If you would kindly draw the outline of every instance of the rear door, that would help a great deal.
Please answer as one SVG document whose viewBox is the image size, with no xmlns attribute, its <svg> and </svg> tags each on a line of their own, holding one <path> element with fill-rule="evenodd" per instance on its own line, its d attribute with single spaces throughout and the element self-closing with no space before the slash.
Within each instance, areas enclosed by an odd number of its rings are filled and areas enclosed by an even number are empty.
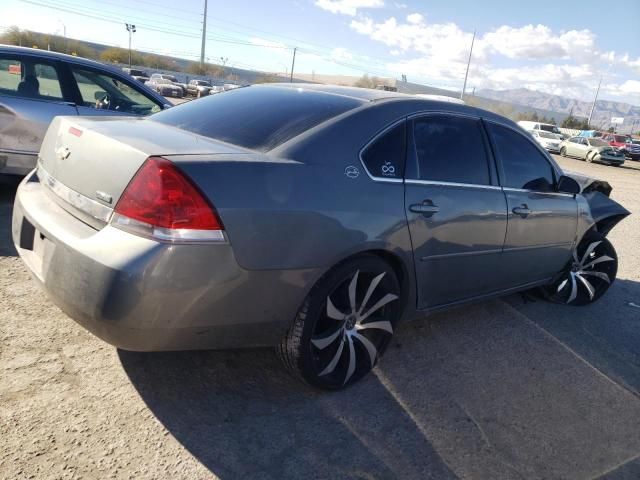
<svg viewBox="0 0 640 480">
<path fill-rule="evenodd" d="M 77 115 L 77 111 L 73 103 L 64 80 L 64 72 L 57 62 L 41 59 L 35 56 L 0 53 L 0 172 L 23 174 L 35 167 L 37 155 L 46 130 L 54 116 L 63 115 Z"/>
<path fill-rule="evenodd" d="M 505 282 L 499 270 L 500 260 L 507 224 L 505 196 L 499 186 L 481 123 L 478 118 L 449 114 L 429 114 L 413 118 L 409 123 L 408 157 L 405 178 L 405 207 L 412 240 L 418 287 L 418 308 L 423 309 L 451 303 L 481 295 L 501 289 Z"/>
<path fill-rule="evenodd" d="M 555 169 L 547 157 L 534 142 L 514 128 L 491 122 L 486 122 L 487 129 L 490 134 L 494 152 L 497 157 L 501 182 L 507 200 L 508 216 L 508 225 L 504 248 L 504 261 L 508 282 L 513 286 L 534 282 L 550 277 L 562 269 L 570 258 L 576 236 L 577 222 L 577 203 L 574 195 L 557 192 L 557 181 Z"/>
</svg>

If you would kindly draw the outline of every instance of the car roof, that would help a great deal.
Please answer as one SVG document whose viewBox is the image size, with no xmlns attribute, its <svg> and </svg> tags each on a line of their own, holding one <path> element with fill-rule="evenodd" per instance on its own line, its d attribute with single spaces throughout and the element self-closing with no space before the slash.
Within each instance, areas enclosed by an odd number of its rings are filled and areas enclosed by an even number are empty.
<svg viewBox="0 0 640 480">
<path fill-rule="evenodd" d="M 50 51 L 32 48 L 0 44 L 0 52 L 4 53 L 25 55 L 34 56 L 45 59 L 61 61 L 103 69 L 117 72 L 121 74 L 124 72 L 119 69 L 100 62 L 80 57 L 57 52 Z"/>
<path fill-rule="evenodd" d="M 294 88 L 350 97 L 360 99 L 366 101 L 372 101 L 390 98 L 416 98 L 412 95 L 396 92 L 365 88 L 351 87 L 326 84 L 300 83 L 272 83 L 268 86 L 287 88 Z"/>
</svg>

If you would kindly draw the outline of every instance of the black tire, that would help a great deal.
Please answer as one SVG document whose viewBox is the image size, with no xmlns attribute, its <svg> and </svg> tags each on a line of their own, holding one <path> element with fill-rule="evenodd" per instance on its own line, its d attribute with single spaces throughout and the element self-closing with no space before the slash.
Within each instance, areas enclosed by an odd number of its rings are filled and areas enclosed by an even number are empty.
<svg viewBox="0 0 640 480">
<path fill-rule="evenodd" d="M 336 390 L 357 382 L 373 368 L 386 349 L 401 313 L 399 281 L 392 267 L 376 255 L 363 255 L 340 264 L 321 278 L 309 293 L 299 310 L 290 328 L 277 349 L 278 355 L 292 373 L 312 385 L 323 389 Z M 354 283 L 355 313 L 351 306 L 351 288 Z M 366 305 L 362 305 L 371 289 Z M 378 308 L 374 308 L 380 303 L 384 303 Z"/>
<path fill-rule="evenodd" d="M 601 234 L 597 232 L 591 232 L 584 237 L 575 251 L 572 259 L 564 270 L 553 283 L 544 289 L 545 296 L 551 301 L 574 306 L 582 306 L 590 304 L 598 300 L 614 282 L 617 274 L 618 260 L 616 252 L 612 244 Z"/>
<path fill-rule="evenodd" d="M 560 154 L 562 157 L 566 157 L 567 156 L 566 153 L 566 148 L 564 147 L 563 146 L 560 150 Z"/>
</svg>

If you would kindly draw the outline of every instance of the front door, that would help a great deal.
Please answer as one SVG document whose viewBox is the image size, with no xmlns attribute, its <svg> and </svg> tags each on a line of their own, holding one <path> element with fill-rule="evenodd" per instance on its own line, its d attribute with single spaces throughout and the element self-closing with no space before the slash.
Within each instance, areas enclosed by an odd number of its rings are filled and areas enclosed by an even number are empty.
<svg viewBox="0 0 640 480">
<path fill-rule="evenodd" d="M 503 262 L 509 283 L 514 286 L 535 282 L 551 277 L 561 270 L 569 261 L 576 237 L 577 223 L 577 203 L 574 195 L 557 192 L 557 173 L 546 156 L 529 137 L 509 127 L 486 121 L 500 169 L 501 182 L 507 199 L 508 215 L 508 225 L 504 248 Z"/>
<path fill-rule="evenodd" d="M 408 155 L 405 185 L 405 207 L 413 246 L 418 288 L 418 308 L 423 309 L 453 303 L 502 289 L 505 280 L 498 270 L 507 226 L 506 204 L 504 194 L 497 184 L 480 119 L 452 114 L 430 114 L 411 120 L 409 127 Z"/>
</svg>

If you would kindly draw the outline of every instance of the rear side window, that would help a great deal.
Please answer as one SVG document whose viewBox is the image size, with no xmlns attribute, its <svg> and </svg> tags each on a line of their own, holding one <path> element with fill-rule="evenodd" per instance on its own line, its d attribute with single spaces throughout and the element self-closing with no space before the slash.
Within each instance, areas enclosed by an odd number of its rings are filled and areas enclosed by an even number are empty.
<svg viewBox="0 0 640 480">
<path fill-rule="evenodd" d="M 493 140 L 497 155 L 502 164 L 504 178 L 502 182 L 503 186 L 514 188 L 547 192 L 554 191 L 554 177 L 551 165 L 541 152 L 525 137 L 508 128 L 488 123 L 488 128 Z"/>
<path fill-rule="evenodd" d="M 362 100 L 341 96 L 307 90 L 301 88 L 252 86 L 232 90 L 180 105 L 153 115 L 150 120 L 170 125 L 205 136 L 255 150 L 268 151 L 278 146 L 327 120 L 363 104 Z"/>
<path fill-rule="evenodd" d="M 434 115 L 414 120 L 414 138 L 418 164 L 418 179 L 425 180 L 484 185 L 490 184 L 488 157 L 480 127 L 480 120 L 454 116 Z"/>
<path fill-rule="evenodd" d="M 61 86 L 56 68 L 52 65 L 29 57 L 22 57 L 21 59 L 3 58 L 0 55 L 0 94 L 22 97 L 41 100 L 54 100 L 58 101 L 63 100 L 63 95 Z"/>
<path fill-rule="evenodd" d="M 404 166 L 406 154 L 406 144 L 405 121 L 403 121 L 380 136 L 366 148 L 362 154 L 362 160 L 367 170 L 371 176 L 381 178 L 395 178 L 402 179 L 404 175 Z"/>
</svg>

